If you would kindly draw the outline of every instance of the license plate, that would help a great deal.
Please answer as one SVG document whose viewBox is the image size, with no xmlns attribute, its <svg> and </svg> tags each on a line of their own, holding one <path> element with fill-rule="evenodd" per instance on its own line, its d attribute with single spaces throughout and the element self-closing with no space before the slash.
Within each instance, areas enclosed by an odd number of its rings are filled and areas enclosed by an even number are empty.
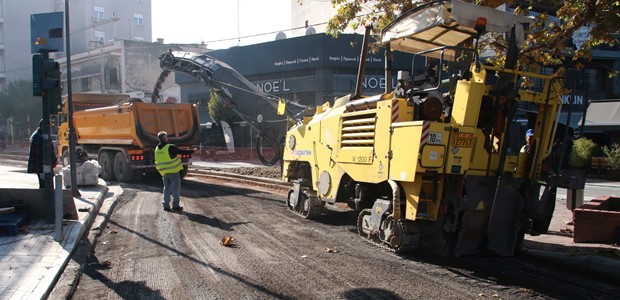
<svg viewBox="0 0 620 300">
<path fill-rule="evenodd" d="M 473 143 L 473 135 L 474 134 L 470 133 L 455 132 L 452 136 L 452 146 L 458 147 L 471 148 Z"/>
</svg>

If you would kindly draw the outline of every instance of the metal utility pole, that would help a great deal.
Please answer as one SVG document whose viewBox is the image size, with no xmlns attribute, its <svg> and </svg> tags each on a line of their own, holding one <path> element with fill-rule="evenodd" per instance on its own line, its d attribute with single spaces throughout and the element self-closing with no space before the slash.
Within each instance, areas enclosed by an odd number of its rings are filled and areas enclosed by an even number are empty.
<svg viewBox="0 0 620 300">
<path fill-rule="evenodd" d="M 75 197 L 79 197 L 80 193 L 77 187 L 76 162 L 75 150 L 76 144 L 76 139 L 75 130 L 73 122 L 73 114 L 72 91 L 71 60 L 70 34 L 66 34 L 66 40 L 65 38 L 66 48 L 67 83 L 67 95 L 68 115 L 69 143 L 70 175 L 72 195 Z M 70 32 L 69 0 L 65 0 L 65 27 L 67 32 Z"/>
<path fill-rule="evenodd" d="M 53 152 L 50 135 L 50 95 L 46 90 L 42 96 L 42 119 L 43 119 L 41 127 L 43 139 L 43 158 L 44 188 L 44 196 L 46 215 L 46 220 L 48 224 L 52 224 L 54 220 L 53 216 L 50 212 L 54 211 L 54 198 L 53 181 L 52 160 L 51 156 Z M 41 50 L 41 54 L 42 60 L 49 60 L 49 52 Z"/>
</svg>

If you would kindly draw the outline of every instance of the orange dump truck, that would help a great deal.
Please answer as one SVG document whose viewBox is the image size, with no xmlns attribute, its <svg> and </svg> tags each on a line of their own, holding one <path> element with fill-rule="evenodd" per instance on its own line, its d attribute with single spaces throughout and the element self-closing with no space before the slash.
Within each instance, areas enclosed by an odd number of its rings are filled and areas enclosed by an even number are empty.
<svg viewBox="0 0 620 300">
<path fill-rule="evenodd" d="M 190 148 L 199 136 L 200 132 L 198 110 L 195 105 L 186 103 L 177 104 L 149 103 L 121 94 L 98 94 L 74 93 L 72 99 L 74 109 L 73 120 L 76 133 L 77 146 L 82 148 L 88 154 L 89 158 L 97 158 L 102 169 L 100 176 L 105 180 L 112 181 L 129 182 L 146 172 L 155 172 L 154 157 L 154 150 L 158 142 L 157 133 L 162 130 L 168 133 L 169 141 L 181 148 Z M 59 143 L 57 152 L 62 154 L 62 161 L 64 165 L 68 165 L 69 159 L 69 137 L 67 117 L 68 113 L 67 101 L 64 101 L 65 105 L 59 116 L 61 123 L 58 130 Z M 182 157 L 184 169 L 180 174 L 183 178 L 187 173 L 190 155 Z"/>
</svg>

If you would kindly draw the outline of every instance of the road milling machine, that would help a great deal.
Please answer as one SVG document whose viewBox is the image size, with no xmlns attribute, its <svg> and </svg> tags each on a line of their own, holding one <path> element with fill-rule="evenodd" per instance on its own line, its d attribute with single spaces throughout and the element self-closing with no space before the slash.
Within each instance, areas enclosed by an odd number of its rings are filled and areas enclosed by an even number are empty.
<svg viewBox="0 0 620 300">
<path fill-rule="evenodd" d="M 414 54 L 412 70 L 398 70 L 396 90 L 373 96 L 361 96 L 362 65 L 355 93 L 317 107 L 313 115 L 307 115 L 287 133 L 283 154 L 283 180 L 293 184 L 285 203 L 289 210 L 305 218 L 315 217 L 326 206 L 347 207 L 358 210 L 357 228 L 361 236 L 378 245 L 399 253 L 422 249 L 453 256 L 485 252 L 510 257 L 520 248 L 525 234 L 547 226 L 550 220 L 549 203 L 555 203 L 555 189 L 545 182 L 544 160 L 550 153 L 561 103 L 559 96 L 563 81 L 551 75 L 542 75 L 518 64 L 518 46 L 522 44 L 524 28 L 533 21 L 528 18 L 456 0 L 431 2 L 404 13 L 381 31 L 380 42 L 386 50 L 386 87 L 391 87 L 391 58 L 395 50 Z M 505 65 L 499 67 L 489 64 L 482 54 L 493 55 L 478 48 L 479 42 L 489 32 L 507 35 Z M 532 128 L 536 137 L 529 153 L 519 151 L 524 142 L 523 134 L 512 131 L 521 110 L 529 110 L 531 118 L 526 128 Z M 362 49 L 362 62 L 367 51 Z M 526 81 L 535 84 L 523 87 Z"/>
</svg>

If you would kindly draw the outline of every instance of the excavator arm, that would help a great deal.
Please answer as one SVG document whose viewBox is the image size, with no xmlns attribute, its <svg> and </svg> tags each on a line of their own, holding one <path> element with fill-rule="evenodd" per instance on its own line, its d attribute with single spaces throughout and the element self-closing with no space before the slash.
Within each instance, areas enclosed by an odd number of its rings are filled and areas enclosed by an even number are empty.
<svg viewBox="0 0 620 300">
<path fill-rule="evenodd" d="M 208 55 L 188 52 L 174 51 L 168 51 L 160 56 L 160 64 L 162 71 L 155 86 L 152 98 L 152 102 L 159 102 L 161 88 L 163 83 L 171 72 L 182 72 L 198 78 L 210 88 L 214 89 L 222 99 L 228 103 L 236 114 L 250 125 L 258 134 L 256 145 L 256 149 L 263 164 L 274 165 L 281 157 L 281 145 L 290 124 L 300 120 L 306 107 L 297 103 L 275 97 L 262 91 L 238 72 L 227 64 Z M 263 156 L 261 151 L 263 147 L 277 149 L 277 154 L 268 159 Z M 283 116 L 277 113 L 280 101 L 285 101 L 285 110 Z"/>
</svg>

